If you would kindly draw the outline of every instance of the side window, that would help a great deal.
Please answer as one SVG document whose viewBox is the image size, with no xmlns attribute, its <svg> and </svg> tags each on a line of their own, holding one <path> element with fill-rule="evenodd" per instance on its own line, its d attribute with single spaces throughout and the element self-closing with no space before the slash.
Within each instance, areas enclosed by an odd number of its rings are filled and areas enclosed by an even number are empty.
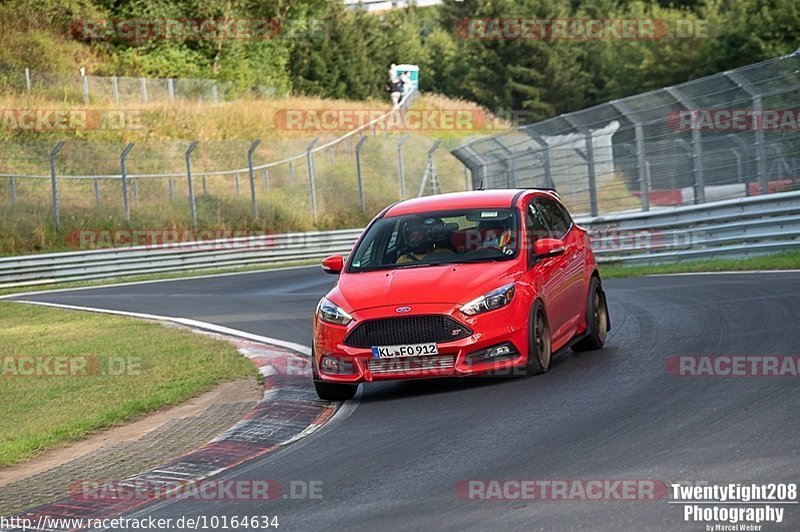
<svg viewBox="0 0 800 532">
<path fill-rule="evenodd" d="M 564 209 L 554 200 L 547 198 L 537 198 L 535 201 L 549 229 L 551 237 L 560 239 L 564 237 L 570 228 L 572 224 L 571 220 Z"/>
<path fill-rule="evenodd" d="M 531 244 L 540 238 L 547 237 L 550 235 L 541 213 L 534 202 L 531 202 L 527 207 L 525 220 L 527 233 Z"/>
<path fill-rule="evenodd" d="M 535 202 L 531 202 L 528 206 L 525 212 L 525 221 L 527 237 L 526 238 L 526 245 L 529 257 L 533 259 L 533 251 L 535 242 L 541 238 L 545 238 L 549 236 L 549 232 L 540 212 Z"/>
</svg>

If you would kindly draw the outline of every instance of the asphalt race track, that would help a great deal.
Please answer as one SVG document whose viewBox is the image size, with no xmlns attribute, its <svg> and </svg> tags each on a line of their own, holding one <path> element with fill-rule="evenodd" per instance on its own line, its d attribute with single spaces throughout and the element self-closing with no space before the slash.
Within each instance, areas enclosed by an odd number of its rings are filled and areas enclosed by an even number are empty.
<svg viewBox="0 0 800 532">
<path fill-rule="evenodd" d="M 668 504 L 668 498 L 652 501 L 469 501 L 455 495 L 458 481 L 474 479 L 650 479 L 716 483 L 797 482 L 800 471 L 799 377 L 675 377 L 667 371 L 667 358 L 678 355 L 800 355 L 800 273 L 749 273 L 619 279 L 605 282 L 613 326 L 604 351 L 560 356 L 548 374 L 533 378 L 425 381 L 370 385 L 363 389 L 353 414 L 278 453 L 247 463 L 226 474 L 231 479 L 276 479 L 286 486 L 293 480 L 323 482 L 321 500 L 236 501 L 160 503 L 136 512 L 136 516 L 174 517 L 204 515 L 278 515 L 281 530 L 394 529 L 555 530 L 706 530 L 703 523 L 683 523 L 682 506 Z M 316 267 L 25 296 L 24 299 L 192 318 L 308 345 L 313 308 L 335 279 Z M 763 529 L 800 530 L 800 506 L 787 506 L 783 524 Z"/>
</svg>

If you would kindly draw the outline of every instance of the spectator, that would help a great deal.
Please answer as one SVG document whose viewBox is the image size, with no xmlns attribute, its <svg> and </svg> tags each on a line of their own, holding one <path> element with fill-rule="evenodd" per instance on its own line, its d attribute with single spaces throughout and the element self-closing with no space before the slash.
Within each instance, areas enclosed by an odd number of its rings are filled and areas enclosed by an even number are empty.
<svg viewBox="0 0 800 532">
<path fill-rule="evenodd" d="M 413 84 L 410 75 L 410 71 L 405 71 L 400 75 L 400 80 L 402 84 L 402 95 L 404 99 L 413 89 Z"/>
<path fill-rule="evenodd" d="M 386 84 L 384 88 L 386 92 L 389 92 L 394 106 L 396 106 L 399 104 L 401 97 L 403 93 L 403 85 L 401 79 L 397 77 L 394 73 L 391 73 L 390 77 Z"/>
</svg>

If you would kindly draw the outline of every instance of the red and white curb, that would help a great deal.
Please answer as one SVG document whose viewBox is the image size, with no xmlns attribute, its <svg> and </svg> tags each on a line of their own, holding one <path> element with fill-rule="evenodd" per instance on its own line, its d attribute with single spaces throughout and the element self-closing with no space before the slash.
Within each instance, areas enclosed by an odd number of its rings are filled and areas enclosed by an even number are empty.
<svg viewBox="0 0 800 532">
<path fill-rule="evenodd" d="M 151 486 L 152 494 L 138 493 L 136 498 L 124 498 L 104 497 L 98 500 L 85 500 L 73 496 L 25 511 L 15 516 L 33 523 L 41 523 L 43 515 L 53 519 L 90 519 L 119 516 L 158 500 L 157 494 L 163 495 L 163 488 L 180 482 L 195 482 L 205 480 L 255 458 L 268 454 L 310 435 L 335 418 L 340 405 L 319 400 L 311 384 L 310 349 L 304 346 L 195 320 L 155 315 L 31 301 L 17 301 L 22 303 L 132 317 L 175 323 L 190 328 L 194 331 L 230 341 L 257 366 L 264 382 L 264 393 L 262 399 L 243 419 L 219 436 L 201 447 L 162 466 L 116 482 Z M 347 416 L 352 412 L 353 408 L 346 408 Z M 46 530 L 42 528 L 27 528 L 31 530 Z"/>
</svg>

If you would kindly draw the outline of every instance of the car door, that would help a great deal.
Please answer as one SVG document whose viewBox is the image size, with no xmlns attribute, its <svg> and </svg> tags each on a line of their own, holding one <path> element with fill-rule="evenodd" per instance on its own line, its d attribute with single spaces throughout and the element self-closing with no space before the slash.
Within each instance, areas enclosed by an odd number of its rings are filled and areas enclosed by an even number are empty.
<svg viewBox="0 0 800 532">
<path fill-rule="evenodd" d="M 551 238 L 559 238 L 564 242 L 565 250 L 558 264 L 560 271 L 554 274 L 557 286 L 552 289 L 557 290 L 559 295 L 559 308 L 561 323 L 560 328 L 554 330 L 554 344 L 559 343 L 561 337 L 570 338 L 578 327 L 586 307 L 585 266 L 585 252 L 580 231 L 575 229 L 573 221 L 564 207 L 554 199 L 547 197 L 538 197 L 535 201 L 548 228 Z"/>
<path fill-rule="evenodd" d="M 552 338 L 557 338 L 557 332 L 564 328 L 569 312 L 568 303 L 562 288 L 562 278 L 564 274 L 564 255 L 545 258 L 536 258 L 533 249 L 535 241 L 540 238 L 550 238 L 552 234 L 544 218 L 542 211 L 535 198 L 526 206 L 525 217 L 530 268 L 529 272 L 532 282 L 534 277 L 540 278 L 541 295 L 547 315 Z"/>
</svg>

